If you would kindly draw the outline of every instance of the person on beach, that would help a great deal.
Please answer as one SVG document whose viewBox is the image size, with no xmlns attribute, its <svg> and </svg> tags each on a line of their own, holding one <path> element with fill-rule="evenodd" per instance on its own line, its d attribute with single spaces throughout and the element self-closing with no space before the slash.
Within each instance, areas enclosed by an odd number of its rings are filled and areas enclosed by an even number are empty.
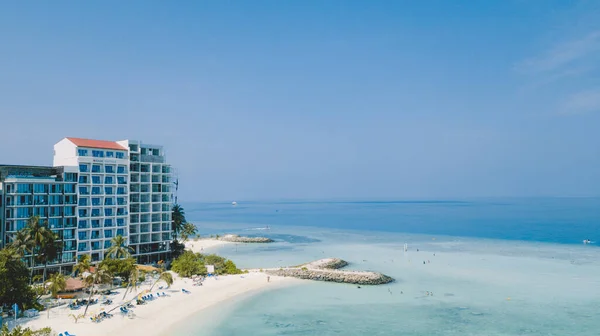
<svg viewBox="0 0 600 336">
<path fill-rule="evenodd" d="M 270 282 L 270 276 L 267 276 L 267 282 Z"/>
</svg>

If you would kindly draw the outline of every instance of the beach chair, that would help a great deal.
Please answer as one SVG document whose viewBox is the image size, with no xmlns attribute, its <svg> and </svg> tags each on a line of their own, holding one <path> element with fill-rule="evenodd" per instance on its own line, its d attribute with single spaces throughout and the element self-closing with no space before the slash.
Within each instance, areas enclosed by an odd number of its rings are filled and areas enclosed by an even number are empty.
<svg viewBox="0 0 600 336">
<path fill-rule="evenodd" d="M 67 331 L 65 331 L 64 334 L 66 336 L 77 336 L 73 334 L 71 334 Z"/>
<path fill-rule="evenodd" d="M 163 293 L 162 291 L 162 295 L 164 296 L 167 296 L 164 291 Z"/>
<path fill-rule="evenodd" d="M 63 333 L 59 333 L 58 336 L 63 336 Z"/>
</svg>

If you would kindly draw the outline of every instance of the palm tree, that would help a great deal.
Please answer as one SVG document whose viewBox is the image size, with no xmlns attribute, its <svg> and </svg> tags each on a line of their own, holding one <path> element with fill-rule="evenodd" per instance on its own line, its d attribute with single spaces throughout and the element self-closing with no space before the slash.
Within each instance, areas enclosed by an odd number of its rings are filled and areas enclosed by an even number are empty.
<svg viewBox="0 0 600 336">
<path fill-rule="evenodd" d="M 89 254 L 84 254 L 86 255 L 80 255 L 77 263 L 73 268 L 73 274 L 77 273 L 78 274 L 80 275 L 84 273 L 89 271 L 91 266 L 91 258 Z"/>
<path fill-rule="evenodd" d="M 129 275 L 129 280 L 128 285 L 125 291 L 124 290 L 123 300 L 124 300 L 128 292 L 132 292 L 135 288 L 136 291 L 138 287 L 138 281 L 140 276 L 140 272 L 138 268 L 136 267 L 131 270 L 131 271 Z"/>
<path fill-rule="evenodd" d="M 12 235 L 12 240 L 10 244 L 19 254 L 23 257 L 29 252 L 33 249 L 33 243 L 32 239 L 30 235 L 26 229 L 21 229 Z"/>
<path fill-rule="evenodd" d="M 45 241 L 48 229 L 41 221 L 39 216 L 31 216 L 27 221 L 26 230 L 30 237 L 33 246 L 31 251 L 32 255 L 30 283 L 33 281 L 33 275 L 35 263 L 35 259 L 37 258 L 37 254 Z"/>
<path fill-rule="evenodd" d="M 174 233 L 174 237 L 176 238 L 178 233 L 183 229 L 183 225 L 187 222 L 185 216 L 185 212 L 183 208 L 179 204 L 175 204 L 172 209 L 172 229 Z"/>
<path fill-rule="evenodd" d="M 164 281 L 167 285 L 167 287 L 171 287 L 169 286 L 172 285 L 174 281 L 171 273 L 167 272 L 162 272 L 159 277 L 150 288 L 150 291 L 152 291 L 153 287 L 160 281 Z"/>
<path fill-rule="evenodd" d="M 181 233 L 182 242 L 184 242 L 185 243 L 188 239 L 189 237 L 193 236 L 197 233 L 197 229 L 195 225 L 191 223 L 185 223 L 182 228 Z"/>
<path fill-rule="evenodd" d="M 55 260 L 59 255 L 62 250 L 63 245 L 62 240 L 59 239 L 58 235 L 50 230 L 46 230 L 44 234 L 44 238 L 41 245 L 39 249 L 39 258 L 44 264 L 43 276 L 42 281 L 45 282 L 48 262 Z"/>
<path fill-rule="evenodd" d="M 55 273 L 50 276 L 49 280 L 51 283 L 48 288 L 51 292 L 53 298 L 56 298 L 58 292 L 64 291 L 66 287 L 66 280 L 64 275 L 60 273 Z"/>
<path fill-rule="evenodd" d="M 115 236 L 117 237 L 112 238 L 111 242 L 111 246 L 106 250 L 106 256 L 119 259 L 124 258 L 129 258 L 133 251 L 132 247 L 126 246 L 126 239 L 120 235 Z"/>
<path fill-rule="evenodd" d="M 92 297 L 94 292 L 94 285 L 99 284 L 104 284 L 112 282 L 112 276 L 106 268 L 102 267 L 97 267 L 94 273 L 85 278 L 84 281 L 86 285 L 90 286 L 90 293 L 83 316 L 85 317 Z"/>
</svg>

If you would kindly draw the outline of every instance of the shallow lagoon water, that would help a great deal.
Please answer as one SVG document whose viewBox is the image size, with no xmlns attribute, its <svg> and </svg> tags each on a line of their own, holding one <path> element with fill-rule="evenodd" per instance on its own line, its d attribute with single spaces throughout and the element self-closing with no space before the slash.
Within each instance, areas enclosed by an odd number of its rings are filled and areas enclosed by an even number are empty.
<svg viewBox="0 0 600 336">
<path fill-rule="evenodd" d="M 349 269 L 380 271 L 398 280 L 390 285 L 358 288 L 352 285 L 310 282 L 238 298 L 221 307 L 200 314 L 180 327 L 175 334 L 188 335 L 241 335 L 250 331 L 255 335 L 598 335 L 600 327 L 600 249 L 594 246 L 482 238 L 442 236 L 437 234 L 410 234 L 386 231 L 344 230 L 328 227 L 309 227 L 271 224 L 271 230 L 247 230 L 258 227 L 252 223 L 231 223 L 207 220 L 198 226 L 206 232 L 232 232 L 271 236 L 277 243 L 265 245 L 227 245 L 217 252 L 236 261 L 240 267 L 254 268 L 296 265 L 319 258 L 335 256 L 350 261 Z M 410 249 L 406 254 L 402 249 L 405 241 Z"/>
</svg>

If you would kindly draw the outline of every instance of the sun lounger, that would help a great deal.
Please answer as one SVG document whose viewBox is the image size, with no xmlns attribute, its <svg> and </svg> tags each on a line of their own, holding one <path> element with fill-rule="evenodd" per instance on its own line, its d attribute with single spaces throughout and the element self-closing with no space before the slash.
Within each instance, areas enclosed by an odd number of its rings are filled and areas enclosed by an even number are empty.
<svg viewBox="0 0 600 336">
<path fill-rule="evenodd" d="M 64 332 L 65 336 L 75 336 L 77 335 L 71 334 L 67 331 Z"/>
</svg>

